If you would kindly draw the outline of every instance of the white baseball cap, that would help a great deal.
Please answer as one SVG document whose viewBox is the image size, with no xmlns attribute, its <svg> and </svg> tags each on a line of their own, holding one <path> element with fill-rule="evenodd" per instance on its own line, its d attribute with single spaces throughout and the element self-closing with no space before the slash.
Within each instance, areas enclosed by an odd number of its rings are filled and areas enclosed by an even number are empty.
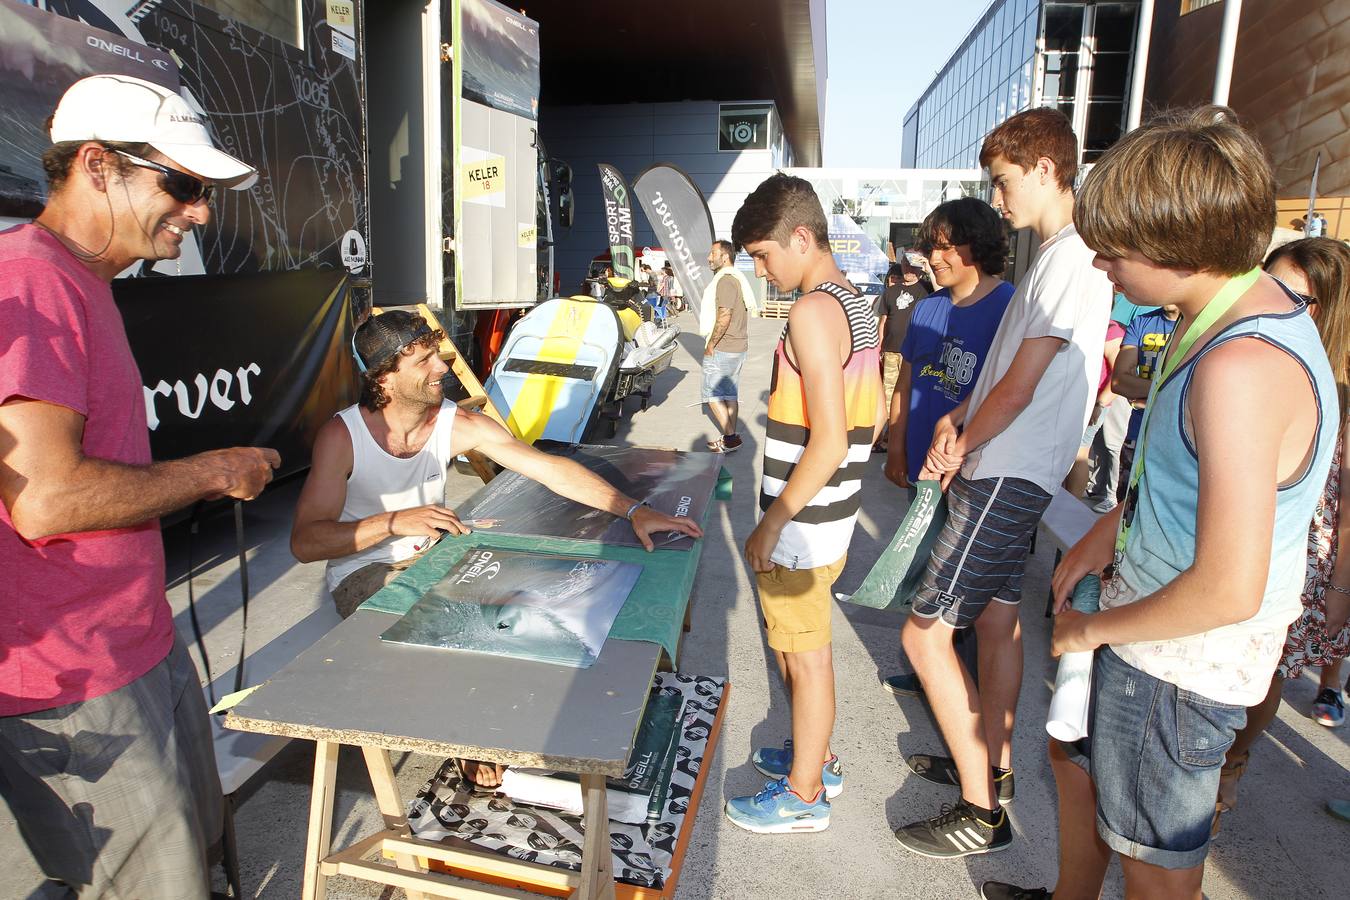
<svg viewBox="0 0 1350 900">
<path fill-rule="evenodd" d="M 53 143 L 72 141 L 98 141 L 146 143 L 185 169 L 235 190 L 250 188 L 257 180 L 256 169 L 216 148 L 207 129 L 204 114 L 171 89 L 131 76 L 105 74 L 87 77 L 73 84 L 61 98 L 52 119 L 50 136 Z"/>
</svg>

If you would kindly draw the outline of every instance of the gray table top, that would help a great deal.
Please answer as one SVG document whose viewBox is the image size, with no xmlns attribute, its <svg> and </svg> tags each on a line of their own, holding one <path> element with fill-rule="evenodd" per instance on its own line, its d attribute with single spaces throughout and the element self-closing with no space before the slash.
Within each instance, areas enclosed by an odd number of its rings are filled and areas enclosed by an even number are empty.
<svg viewBox="0 0 1350 900">
<path fill-rule="evenodd" d="M 398 619 L 393 615 L 361 610 L 322 638 L 231 710 L 224 723 L 227 727 L 290 737 L 489 760 L 508 764 L 622 776 L 662 650 L 656 643 L 608 640 L 593 667 L 581 669 L 460 651 L 382 642 L 378 635 Z"/>
</svg>

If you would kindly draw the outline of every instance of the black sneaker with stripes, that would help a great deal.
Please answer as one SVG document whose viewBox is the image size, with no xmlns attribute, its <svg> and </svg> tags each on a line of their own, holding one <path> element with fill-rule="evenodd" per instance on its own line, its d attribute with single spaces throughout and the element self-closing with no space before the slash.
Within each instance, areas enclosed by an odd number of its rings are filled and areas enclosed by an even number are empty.
<svg viewBox="0 0 1350 900">
<path fill-rule="evenodd" d="M 912 754 L 906 758 L 906 763 L 913 772 L 928 781 L 944 785 L 960 786 L 960 778 L 954 760 L 949 757 L 924 754 Z M 1013 802 L 1015 795 L 1015 784 L 1012 769 L 1004 770 L 993 766 L 992 772 L 998 802 L 1002 804 Z"/>
<path fill-rule="evenodd" d="M 913 823 L 895 831 L 895 836 L 901 845 L 912 852 L 934 858 L 952 858 L 998 851 L 1007 848 L 1012 843 L 1012 831 L 1006 812 L 1000 808 L 993 824 L 984 823 L 966 801 L 961 801 L 954 805 L 943 805 L 939 816 Z"/>
</svg>

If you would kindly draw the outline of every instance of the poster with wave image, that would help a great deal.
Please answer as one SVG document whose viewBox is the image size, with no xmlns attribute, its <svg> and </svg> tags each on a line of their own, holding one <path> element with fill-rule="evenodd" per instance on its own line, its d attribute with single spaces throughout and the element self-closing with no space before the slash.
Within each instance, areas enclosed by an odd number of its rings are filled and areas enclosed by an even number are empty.
<svg viewBox="0 0 1350 900">
<path fill-rule="evenodd" d="M 495 549 L 477 548 L 470 551 L 396 623 L 380 635 L 384 641 L 499 655 L 579 668 L 590 667 L 598 657 L 614 621 L 643 569 L 634 563 Z"/>
</svg>

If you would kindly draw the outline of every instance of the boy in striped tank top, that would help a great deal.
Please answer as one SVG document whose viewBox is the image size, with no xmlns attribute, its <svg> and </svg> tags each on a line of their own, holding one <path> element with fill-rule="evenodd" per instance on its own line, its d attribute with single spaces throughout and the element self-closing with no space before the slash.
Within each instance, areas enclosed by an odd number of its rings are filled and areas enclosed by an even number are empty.
<svg viewBox="0 0 1350 900">
<path fill-rule="evenodd" d="M 780 748 L 760 748 L 751 757 L 756 768 L 771 779 L 758 794 L 728 800 L 725 812 L 734 824 L 757 833 L 815 832 L 829 827 L 830 800 L 843 789 L 842 767 L 828 746 L 834 720 L 834 681 L 831 650 L 832 585 L 843 568 L 859 506 L 862 473 L 884 418 L 879 362 L 879 337 L 870 302 L 845 281 L 831 254 L 824 211 L 809 182 L 779 173 L 766 180 L 748 197 L 733 221 L 732 239 L 753 257 L 757 273 L 785 291 L 801 291 L 776 347 L 769 399 L 759 523 L 746 542 L 746 557 L 755 572 L 768 639 L 786 687 L 792 710 L 792 738 Z"/>
</svg>

